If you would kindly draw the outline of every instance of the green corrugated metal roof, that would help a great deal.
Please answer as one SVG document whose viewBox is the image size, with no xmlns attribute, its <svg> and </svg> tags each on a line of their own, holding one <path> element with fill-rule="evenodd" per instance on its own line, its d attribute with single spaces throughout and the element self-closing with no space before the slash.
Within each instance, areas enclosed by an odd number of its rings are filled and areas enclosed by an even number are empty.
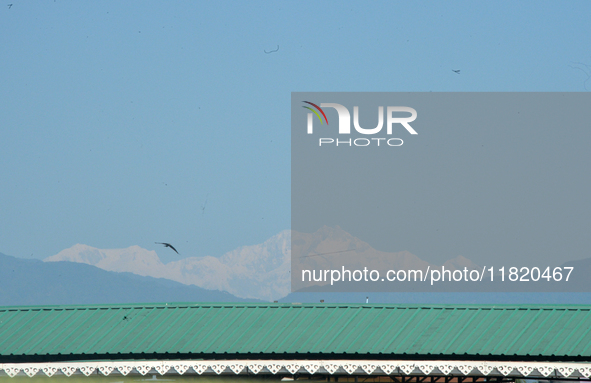
<svg viewBox="0 0 591 383">
<path fill-rule="evenodd" d="M 249 357 L 278 355 L 329 357 L 342 356 L 402 358 L 484 358 L 488 359 L 521 358 L 572 360 L 591 357 L 591 306 L 507 306 L 404 305 L 276 304 L 174 304 L 83 306 L 21 307 L 0 307 L 0 360 L 27 360 L 33 358 L 81 358 L 106 357 L 115 359 L 133 357 L 197 357 L 236 356 Z"/>
</svg>

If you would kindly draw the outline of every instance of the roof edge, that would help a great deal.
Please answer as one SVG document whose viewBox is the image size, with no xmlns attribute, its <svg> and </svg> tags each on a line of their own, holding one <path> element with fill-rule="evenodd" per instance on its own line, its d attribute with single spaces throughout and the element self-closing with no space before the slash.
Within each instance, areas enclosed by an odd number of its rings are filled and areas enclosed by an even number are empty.
<svg viewBox="0 0 591 383">
<path fill-rule="evenodd" d="M 436 309 L 591 309 L 591 304 L 411 304 L 351 303 L 301 303 L 297 302 L 289 303 L 250 303 L 238 302 L 234 303 L 228 302 L 157 302 L 153 303 L 106 304 L 78 305 L 47 305 L 13 306 L 0 306 L 0 311 L 29 310 L 75 309 L 102 309 L 109 308 L 118 309 L 141 308 L 160 308 L 183 307 L 226 307 L 230 308 L 243 307 L 262 307 L 266 308 L 273 307 L 281 308 L 288 307 L 304 307 L 367 308 L 413 308 Z"/>
<path fill-rule="evenodd" d="M 300 360 L 248 360 L 240 359 L 238 360 L 181 360 L 177 361 L 163 360 L 145 361 L 100 361 L 45 363 L 0 364 L 0 371 L 11 377 L 18 375 L 26 375 L 30 377 L 43 373 L 48 376 L 81 374 L 89 376 L 95 372 L 107 376 L 113 373 L 119 375 L 156 373 L 160 374 L 215 375 L 225 374 L 234 375 L 242 374 L 269 375 L 321 374 L 328 375 L 390 375 L 405 376 L 409 375 L 428 376 L 449 376 L 494 377 L 571 379 L 591 377 L 591 368 L 589 363 L 514 362 L 476 361 L 457 360 L 451 361 L 395 360 Z"/>
</svg>

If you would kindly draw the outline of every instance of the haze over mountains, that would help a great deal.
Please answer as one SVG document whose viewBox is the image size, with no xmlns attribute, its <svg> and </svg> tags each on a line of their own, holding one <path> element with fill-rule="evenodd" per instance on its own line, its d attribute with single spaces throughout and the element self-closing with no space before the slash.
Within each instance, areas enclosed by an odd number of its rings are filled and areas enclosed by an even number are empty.
<svg viewBox="0 0 591 383">
<path fill-rule="evenodd" d="M 442 266 L 430 263 L 407 251 L 394 252 L 380 251 L 338 227 L 333 228 L 325 226 L 313 233 L 292 232 L 292 245 L 291 270 L 294 276 L 303 276 L 303 270 L 341 270 L 345 268 L 349 270 L 378 270 L 383 276 L 390 270 L 426 270 L 430 267 L 437 268 Z M 470 260 L 461 256 L 444 262 L 443 266 L 450 271 L 466 268 L 469 270 L 481 268 Z M 302 291 L 314 286 L 318 287 L 329 284 L 325 281 L 314 281 L 312 277 L 305 280 L 292 278 L 292 290 L 297 291 Z"/>
<path fill-rule="evenodd" d="M 139 275 L 168 279 L 188 285 L 195 285 L 206 289 L 226 291 L 233 295 L 247 299 L 276 300 L 286 297 L 290 292 L 291 274 L 291 231 L 285 230 L 261 244 L 240 247 L 219 257 L 208 256 L 200 257 L 190 257 L 163 264 L 156 252 L 135 246 L 123 249 L 98 249 L 90 246 L 78 244 L 44 260 L 46 262 L 65 261 L 88 264 L 108 271 L 127 272 Z M 346 256 L 351 258 L 347 262 L 357 263 L 361 266 L 374 266 L 370 264 L 361 265 L 368 259 L 375 259 L 377 263 L 388 264 L 395 268 L 423 268 L 431 264 L 406 251 L 391 253 L 375 250 L 369 245 L 339 228 L 324 227 L 312 235 L 308 251 L 317 254 L 335 247 L 357 249 L 357 253 Z M 466 266 L 470 269 L 477 266 L 465 257 L 458 257 L 445 263 L 446 267 L 451 269 L 462 268 Z M 318 257 L 313 260 L 316 267 L 321 268 L 327 266 L 326 257 Z"/>
<path fill-rule="evenodd" d="M 364 303 L 368 296 L 370 303 L 589 303 L 591 293 L 329 293 L 290 293 L 291 231 L 284 231 L 261 244 L 241 247 L 219 257 L 192 257 L 163 264 L 155 251 L 135 246 L 123 249 L 99 249 L 84 245 L 76 245 L 42 261 L 16 258 L 0 254 L 0 305 L 98 304 L 103 303 L 183 302 L 234 302 L 245 301 L 316 302 L 322 299 L 326 302 Z M 430 264 L 408 252 L 385 253 L 377 251 L 367 244 L 338 228 L 334 229 L 325 227 L 310 236 L 309 251 L 313 254 L 318 254 L 337 245 L 342 248 L 354 248 L 361 254 L 380 257 L 396 267 L 419 267 Z M 476 266 L 469 260 L 460 256 L 446 262 L 445 267 L 451 269 L 471 268 Z M 591 258 L 565 264 L 574 266 L 585 275 L 591 274 Z M 322 257 L 312 257 L 320 268 L 323 264 Z"/>
</svg>

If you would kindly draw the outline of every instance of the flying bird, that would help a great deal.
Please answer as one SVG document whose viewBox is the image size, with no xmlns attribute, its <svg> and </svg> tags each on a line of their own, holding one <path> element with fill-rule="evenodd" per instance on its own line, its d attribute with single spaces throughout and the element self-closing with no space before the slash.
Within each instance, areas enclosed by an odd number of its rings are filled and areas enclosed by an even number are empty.
<svg viewBox="0 0 591 383">
<path fill-rule="evenodd" d="M 279 50 L 279 45 L 276 46 L 278 47 L 274 50 L 268 51 L 264 50 L 264 53 L 268 54 L 276 52 Z"/>
<path fill-rule="evenodd" d="M 460 70 L 451 70 L 457 74 L 460 74 Z"/>
<path fill-rule="evenodd" d="M 208 195 L 207 194 L 206 199 L 204 203 L 201 207 L 202 211 L 202 215 L 203 215 L 207 204 Z"/>
<path fill-rule="evenodd" d="M 167 243 L 163 243 L 155 242 L 155 244 L 161 244 L 165 246 L 166 247 L 168 247 L 175 251 L 178 255 L 179 254 L 178 252 L 171 244 Z"/>
<path fill-rule="evenodd" d="M 7 5 L 10 10 L 11 8 L 13 5 L 14 4 L 9 4 Z"/>
</svg>

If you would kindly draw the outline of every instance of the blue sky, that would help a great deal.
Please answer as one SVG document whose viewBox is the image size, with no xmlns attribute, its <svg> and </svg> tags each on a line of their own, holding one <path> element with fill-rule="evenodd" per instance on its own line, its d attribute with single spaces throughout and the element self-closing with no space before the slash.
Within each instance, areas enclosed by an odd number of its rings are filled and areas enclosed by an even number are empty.
<svg viewBox="0 0 591 383">
<path fill-rule="evenodd" d="M 591 3 L 587 1 L 421 2 L 289 2 L 103 1 L 99 2 L 10 0 L 0 6 L 0 247 L 2 253 L 22 257 L 44 258 L 78 243 L 106 249 L 136 245 L 156 250 L 155 241 L 172 242 L 183 256 L 220 255 L 239 246 L 260 243 L 290 226 L 290 93 L 294 91 L 585 91 L 587 64 L 591 66 Z"/>
</svg>

